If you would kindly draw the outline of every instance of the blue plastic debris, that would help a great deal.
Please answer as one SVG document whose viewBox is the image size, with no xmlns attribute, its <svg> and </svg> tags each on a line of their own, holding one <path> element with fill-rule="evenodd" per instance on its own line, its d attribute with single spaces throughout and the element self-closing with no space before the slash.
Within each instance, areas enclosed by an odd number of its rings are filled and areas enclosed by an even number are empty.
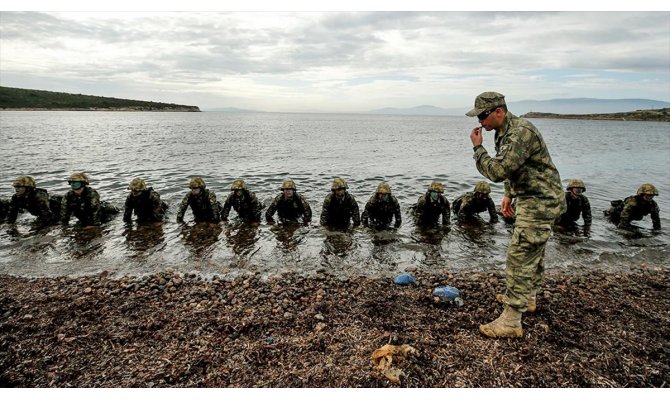
<svg viewBox="0 0 670 400">
<path fill-rule="evenodd" d="M 402 273 L 394 278 L 393 282 L 398 285 L 407 286 L 407 285 L 411 285 L 416 283 L 414 277 L 407 273 Z"/>
<path fill-rule="evenodd" d="M 448 286 L 444 286 L 442 287 L 438 287 L 433 290 L 432 295 L 436 302 L 456 302 L 460 303 L 460 293 L 458 289 L 454 287 Z"/>
</svg>

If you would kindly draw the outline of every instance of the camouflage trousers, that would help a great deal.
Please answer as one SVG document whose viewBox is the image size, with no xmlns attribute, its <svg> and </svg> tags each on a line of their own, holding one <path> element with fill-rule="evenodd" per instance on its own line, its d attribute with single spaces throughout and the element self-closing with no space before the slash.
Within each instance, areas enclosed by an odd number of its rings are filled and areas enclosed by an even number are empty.
<svg viewBox="0 0 670 400">
<path fill-rule="evenodd" d="M 528 300 L 531 290 L 537 290 L 542 286 L 544 277 L 544 259 L 546 244 L 551 234 L 551 221 L 546 220 L 529 223 L 516 224 L 513 233 L 507 252 L 506 263 L 506 283 L 507 289 L 502 301 L 521 312 L 526 311 Z"/>
</svg>

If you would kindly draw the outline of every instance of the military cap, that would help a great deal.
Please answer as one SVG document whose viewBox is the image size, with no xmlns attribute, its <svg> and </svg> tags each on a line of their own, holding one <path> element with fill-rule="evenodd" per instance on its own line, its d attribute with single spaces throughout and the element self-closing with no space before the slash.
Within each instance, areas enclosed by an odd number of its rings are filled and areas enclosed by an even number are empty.
<svg viewBox="0 0 670 400">
<path fill-rule="evenodd" d="M 486 111 L 490 110 L 506 105 L 504 95 L 496 92 L 484 92 L 476 97 L 473 109 L 465 114 L 470 117 L 475 117 L 480 114 Z"/>
</svg>

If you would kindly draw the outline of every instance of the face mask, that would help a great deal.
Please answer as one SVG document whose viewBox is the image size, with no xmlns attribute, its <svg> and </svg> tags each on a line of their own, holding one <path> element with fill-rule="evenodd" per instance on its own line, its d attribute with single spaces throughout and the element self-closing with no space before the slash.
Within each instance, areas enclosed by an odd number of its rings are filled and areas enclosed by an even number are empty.
<svg viewBox="0 0 670 400">
<path fill-rule="evenodd" d="M 82 188 L 83 185 L 82 182 L 76 181 L 71 183 L 71 187 L 73 190 L 77 190 L 81 188 Z"/>
<path fill-rule="evenodd" d="M 430 196 L 433 201 L 436 201 L 438 198 L 438 193 L 434 191 L 431 191 Z"/>
</svg>

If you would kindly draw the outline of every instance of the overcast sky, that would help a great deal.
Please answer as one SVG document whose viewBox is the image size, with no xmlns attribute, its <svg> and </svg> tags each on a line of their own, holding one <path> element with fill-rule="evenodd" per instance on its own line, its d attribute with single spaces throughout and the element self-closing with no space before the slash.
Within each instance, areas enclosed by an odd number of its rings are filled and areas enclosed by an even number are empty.
<svg viewBox="0 0 670 400">
<path fill-rule="evenodd" d="M 582 97 L 617 99 L 638 98 L 670 101 L 670 11 L 657 12 L 260 12 L 42 12 L 1 11 L 0 15 L 0 85 L 6 86 L 195 105 L 201 108 L 234 107 L 267 111 L 313 112 L 361 112 L 384 107 L 410 107 L 427 104 L 446 108 L 470 106 L 478 93 L 489 90 L 500 91 L 511 101 Z"/>
</svg>

